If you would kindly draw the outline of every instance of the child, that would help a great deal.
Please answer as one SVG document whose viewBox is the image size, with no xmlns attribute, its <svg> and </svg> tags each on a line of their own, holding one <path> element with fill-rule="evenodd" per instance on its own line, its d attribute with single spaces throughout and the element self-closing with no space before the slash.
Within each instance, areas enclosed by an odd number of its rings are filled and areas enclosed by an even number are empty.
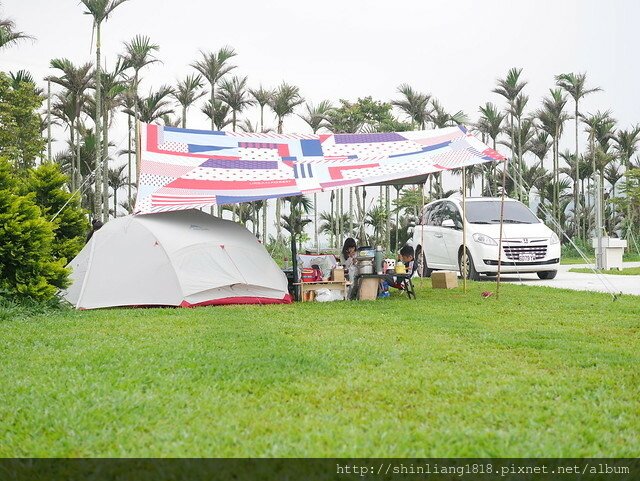
<svg viewBox="0 0 640 481">
<path fill-rule="evenodd" d="M 405 244 L 401 249 L 399 253 L 400 255 L 400 261 L 404 264 L 406 272 L 408 275 L 412 276 L 414 272 L 415 267 L 414 256 L 414 250 L 412 246 Z M 399 289 L 403 289 L 404 287 L 402 282 L 396 277 L 392 275 L 388 275 L 385 279 L 383 283 L 383 292 L 387 292 L 389 286 Z"/>
<path fill-rule="evenodd" d="M 414 273 L 414 247 L 405 244 L 400 251 L 400 255 L 401 261 L 405 264 L 406 272 L 411 275 Z"/>
</svg>

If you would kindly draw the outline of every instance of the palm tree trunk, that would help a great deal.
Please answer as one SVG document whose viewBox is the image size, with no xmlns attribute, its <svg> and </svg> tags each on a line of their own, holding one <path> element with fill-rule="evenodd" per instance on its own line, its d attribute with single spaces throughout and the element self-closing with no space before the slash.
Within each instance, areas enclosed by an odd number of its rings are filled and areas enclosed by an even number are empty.
<svg viewBox="0 0 640 481">
<path fill-rule="evenodd" d="M 353 236 L 354 224 L 353 198 L 354 190 L 353 192 L 353 187 L 350 187 L 349 190 L 349 236 Z"/>
<path fill-rule="evenodd" d="M 70 129 L 70 133 L 71 149 L 72 153 L 71 158 L 71 174 L 72 192 L 75 192 L 79 184 L 77 182 L 77 177 L 78 175 L 76 169 L 76 165 L 77 159 L 75 155 L 74 149 L 76 148 L 75 139 L 75 131 L 74 124 L 72 121 L 69 125 Z"/>
<path fill-rule="evenodd" d="M 186 105 L 183 105 L 182 108 L 182 120 L 181 125 L 182 123 L 182 128 L 185 129 L 186 127 L 186 122 L 187 110 Z"/>
<path fill-rule="evenodd" d="M 136 163 L 136 182 L 139 186 L 139 180 L 141 163 L 141 159 L 139 159 L 138 151 L 139 133 L 139 128 L 138 97 L 138 91 L 139 73 L 136 69 L 134 79 L 134 119 L 133 119 L 135 123 L 134 128 L 134 139 Z"/>
<path fill-rule="evenodd" d="M 94 168 L 95 176 L 94 183 L 95 181 L 94 210 L 94 216 L 99 217 L 101 212 L 101 202 L 102 198 L 101 189 L 102 184 L 101 179 L 101 157 L 102 153 L 101 144 L 101 81 L 100 48 L 100 23 L 96 23 L 96 109 L 95 127 L 96 131 L 96 145 L 95 164 Z"/>
<path fill-rule="evenodd" d="M 314 217 L 314 242 L 316 249 L 316 253 L 319 253 L 318 234 L 318 218 L 317 211 L 318 213 L 317 205 L 318 207 L 317 200 L 317 193 L 314 193 L 313 201 Z"/>
<path fill-rule="evenodd" d="M 102 156 L 103 172 L 103 222 L 107 222 L 109 218 L 109 205 L 108 198 L 109 200 L 108 169 L 109 165 L 108 144 L 109 113 L 107 109 L 104 109 L 103 118 L 103 140 L 102 144 L 103 148 Z"/>
<path fill-rule="evenodd" d="M 266 246 L 268 241 L 267 236 L 267 220 L 268 200 L 264 199 L 262 215 L 262 240 L 264 245 Z"/>
<path fill-rule="evenodd" d="M 385 231 L 386 235 L 385 244 L 385 248 L 386 252 L 390 252 L 391 248 L 391 221 L 390 212 L 391 208 L 390 199 L 390 187 L 386 186 L 385 192 L 386 206 L 386 227 Z"/>
<path fill-rule="evenodd" d="M 260 131 L 261 133 L 264 132 L 264 105 L 260 105 Z"/>
<path fill-rule="evenodd" d="M 132 122 L 131 117 L 129 114 L 128 117 L 128 166 L 127 170 L 128 174 L 128 203 L 131 204 L 132 192 L 131 188 L 132 186 L 132 180 L 131 176 L 132 172 L 132 139 L 131 134 Z"/>
<path fill-rule="evenodd" d="M 579 198 L 579 157 L 578 134 L 578 118 L 579 114 L 578 105 L 578 100 L 576 97 L 575 104 L 575 152 L 576 174 L 574 188 L 573 190 L 574 194 L 574 217 L 577 221 L 578 218 Z M 582 237 L 581 236 L 579 227 L 576 224 L 576 229 L 578 234 L 578 238 Z"/>
</svg>

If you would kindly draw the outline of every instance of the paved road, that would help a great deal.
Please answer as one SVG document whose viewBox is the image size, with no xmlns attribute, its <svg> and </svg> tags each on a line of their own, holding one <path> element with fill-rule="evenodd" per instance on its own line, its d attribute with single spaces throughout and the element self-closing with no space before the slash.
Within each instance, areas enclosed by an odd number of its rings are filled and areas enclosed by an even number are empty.
<svg viewBox="0 0 640 481">
<path fill-rule="evenodd" d="M 593 267 L 589 265 L 584 264 L 582 265 L 561 265 L 556 278 L 552 280 L 539 280 L 536 274 L 523 274 L 519 277 L 512 274 L 502 276 L 503 281 L 511 282 L 522 285 L 543 286 L 576 290 L 580 290 L 600 292 L 609 292 L 636 295 L 640 296 L 640 275 L 629 276 L 627 275 L 607 275 L 603 274 L 597 275 L 593 273 L 581 273 L 569 272 L 569 269 L 579 267 Z M 640 267 L 640 262 L 626 262 L 623 267 Z"/>
</svg>

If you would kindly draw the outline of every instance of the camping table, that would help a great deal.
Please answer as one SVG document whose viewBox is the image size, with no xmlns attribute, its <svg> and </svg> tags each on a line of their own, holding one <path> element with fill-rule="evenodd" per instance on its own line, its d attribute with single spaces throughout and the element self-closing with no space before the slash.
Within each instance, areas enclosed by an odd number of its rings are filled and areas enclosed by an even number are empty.
<svg viewBox="0 0 640 481">
<path fill-rule="evenodd" d="M 416 299 L 416 294 L 412 282 L 411 278 L 411 274 L 399 274 L 395 273 L 393 274 L 359 274 L 355 276 L 354 281 L 354 285 L 352 291 L 352 298 L 355 298 L 354 295 L 357 295 L 360 283 L 362 279 L 376 279 L 385 280 L 392 276 L 396 278 L 398 282 L 402 284 L 405 292 L 406 292 L 409 299 Z"/>
<path fill-rule="evenodd" d="M 338 290 L 335 288 L 339 288 L 343 293 L 344 298 L 347 299 L 347 287 L 351 285 L 351 283 L 345 280 L 341 281 L 324 281 L 304 282 L 294 283 L 295 286 L 299 286 L 300 290 L 300 302 L 304 302 L 305 295 L 304 297 L 305 292 L 312 291 L 316 291 L 322 288 L 326 288 L 330 290 Z"/>
</svg>

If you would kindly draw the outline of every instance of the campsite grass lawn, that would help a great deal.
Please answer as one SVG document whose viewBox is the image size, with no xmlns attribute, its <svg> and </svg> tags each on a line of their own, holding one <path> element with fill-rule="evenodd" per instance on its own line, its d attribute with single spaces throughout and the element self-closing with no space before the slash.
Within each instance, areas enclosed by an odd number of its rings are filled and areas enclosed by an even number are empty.
<svg viewBox="0 0 640 481">
<path fill-rule="evenodd" d="M 564 265 L 585 264 L 585 260 L 581 257 L 561 257 L 560 263 Z M 623 262 L 640 262 L 640 254 L 633 252 L 626 252 L 623 256 Z M 591 253 L 587 254 L 587 258 L 591 264 L 595 264 L 595 257 L 592 251 Z"/>
<path fill-rule="evenodd" d="M 598 271 L 603 274 L 620 275 L 640 275 L 640 267 L 633 267 L 631 268 L 624 268 L 621 270 L 614 269 L 606 270 Z M 568 272 L 587 273 L 594 273 L 593 269 L 589 268 L 570 268 Z"/>
<path fill-rule="evenodd" d="M 427 279 L 413 302 L 398 294 L 389 299 L 367 302 L 312 303 L 278 306 L 237 306 L 182 309 L 67 311 L 0 322 L 0 456 L 73 457 L 274 457 L 457 456 L 544 457 L 636 457 L 640 455 L 640 297 L 623 296 L 614 303 L 608 295 L 528 286 L 502 285 L 500 299 L 481 297 L 480 292 L 495 289 L 495 283 L 471 283 L 467 295 L 458 290 L 432 290 Z"/>
</svg>

